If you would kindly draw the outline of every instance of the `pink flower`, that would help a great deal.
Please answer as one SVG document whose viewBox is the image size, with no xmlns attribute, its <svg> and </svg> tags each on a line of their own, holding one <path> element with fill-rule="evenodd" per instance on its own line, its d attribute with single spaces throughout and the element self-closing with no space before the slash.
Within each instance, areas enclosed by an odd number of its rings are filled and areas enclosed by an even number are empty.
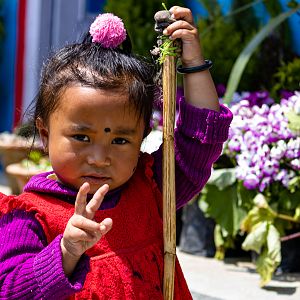
<svg viewBox="0 0 300 300">
<path fill-rule="evenodd" d="M 107 48 L 115 48 L 119 46 L 126 38 L 126 30 L 123 21 L 118 17 L 110 13 L 106 13 L 104 14 L 100 14 L 90 26 L 90 33 L 92 37 L 92 42 L 100 43 L 102 47 Z"/>
</svg>

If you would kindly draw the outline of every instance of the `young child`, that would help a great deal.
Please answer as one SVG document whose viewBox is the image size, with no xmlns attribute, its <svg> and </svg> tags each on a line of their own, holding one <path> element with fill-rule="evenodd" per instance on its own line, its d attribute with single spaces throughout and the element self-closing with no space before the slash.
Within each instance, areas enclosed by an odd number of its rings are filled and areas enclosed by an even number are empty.
<svg viewBox="0 0 300 300">
<path fill-rule="evenodd" d="M 149 132 L 153 101 L 156 89 L 154 66 L 131 54 L 130 45 L 120 19 L 110 14 L 103 14 L 92 24 L 89 35 L 82 43 L 66 46 L 52 57 L 44 68 L 34 116 L 36 126 L 54 171 L 32 177 L 20 196 L 0 196 L 0 299 L 7 299 L 163 299 L 162 289 L 163 275 L 162 191 L 161 148 L 151 155 L 140 152 L 141 143 Z M 176 164 L 177 208 L 181 207 L 200 191 L 210 176 L 212 164 L 221 153 L 222 143 L 226 140 L 232 115 L 228 109 L 218 104 L 218 98 L 208 69 L 184 74 L 185 97 L 180 101 L 180 111 L 175 135 L 176 147 Z M 189 9 L 176 6 L 170 10 L 176 20 L 163 33 L 173 39 L 182 39 L 182 50 L 181 61 L 185 72 L 206 63 L 201 51 L 197 30 L 193 24 L 192 14 Z M 175 299 L 192 299 L 178 262 L 176 260 L 175 287 Z"/>
</svg>

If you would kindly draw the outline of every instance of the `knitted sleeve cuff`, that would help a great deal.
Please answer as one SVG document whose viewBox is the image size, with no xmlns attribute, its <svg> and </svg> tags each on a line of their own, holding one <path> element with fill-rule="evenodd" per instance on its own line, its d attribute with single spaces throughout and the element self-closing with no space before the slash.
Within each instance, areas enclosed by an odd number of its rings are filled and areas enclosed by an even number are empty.
<svg viewBox="0 0 300 300">
<path fill-rule="evenodd" d="M 177 121 L 177 129 L 185 135 L 192 138 L 197 139 L 201 142 L 209 144 L 216 143 L 222 143 L 226 141 L 228 137 L 228 132 L 231 121 L 233 116 L 231 112 L 228 108 L 223 105 L 220 105 L 220 112 L 215 111 L 204 108 L 198 108 L 191 105 L 185 102 L 184 98 L 182 97 L 179 103 L 179 115 Z"/>
<path fill-rule="evenodd" d="M 59 235 L 45 248 L 36 256 L 33 267 L 36 279 L 42 294 L 44 295 L 45 299 L 62 299 L 71 295 L 81 290 L 83 286 L 87 274 L 89 270 L 89 259 L 87 256 L 83 255 L 77 265 L 71 278 L 67 278 L 63 270 L 62 261 L 62 256 L 60 242 L 63 235 Z"/>
</svg>

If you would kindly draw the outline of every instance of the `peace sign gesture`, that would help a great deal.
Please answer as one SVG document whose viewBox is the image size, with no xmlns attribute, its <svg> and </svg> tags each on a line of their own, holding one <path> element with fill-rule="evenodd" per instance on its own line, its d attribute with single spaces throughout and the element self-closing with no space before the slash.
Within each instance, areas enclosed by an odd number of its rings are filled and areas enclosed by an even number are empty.
<svg viewBox="0 0 300 300">
<path fill-rule="evenodd" d="M 90 187 L 88 183 L 84 183 L 80 188 L 76 198 L 74 215 L 70 218 L 65 229 L 61 243 L 63 266 L 65 273 L 67 276 L 71 275 L 82 254 L 97 243 L 103 235 L 107 233 L 112 228 L 112 220 L 109 218 L 104 219 L 100 224 L 93 220 L 96 211 L 99 209 L 105 195 L 109 191 L 109 186 L 106 184 L 100 187 L 96 192 L 87 205 L 86 201 L 87 195 L 89 191 Z"/>
</svg>

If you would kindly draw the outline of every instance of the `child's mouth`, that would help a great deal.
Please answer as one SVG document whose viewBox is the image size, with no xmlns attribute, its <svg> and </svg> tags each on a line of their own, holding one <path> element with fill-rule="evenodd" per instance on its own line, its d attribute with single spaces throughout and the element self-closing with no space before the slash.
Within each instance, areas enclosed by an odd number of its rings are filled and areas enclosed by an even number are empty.
<svg viewBox="0 0 300 300">
<path fill-rule="evenodd" d="M 94 175 L 89 175 L 87 176 L 83 176 L 83 179 L 90 184 L 95 184 L 97 185 L 107 183 L 107 182 L 110 178 L 110 177 Z"/>
</svg>

